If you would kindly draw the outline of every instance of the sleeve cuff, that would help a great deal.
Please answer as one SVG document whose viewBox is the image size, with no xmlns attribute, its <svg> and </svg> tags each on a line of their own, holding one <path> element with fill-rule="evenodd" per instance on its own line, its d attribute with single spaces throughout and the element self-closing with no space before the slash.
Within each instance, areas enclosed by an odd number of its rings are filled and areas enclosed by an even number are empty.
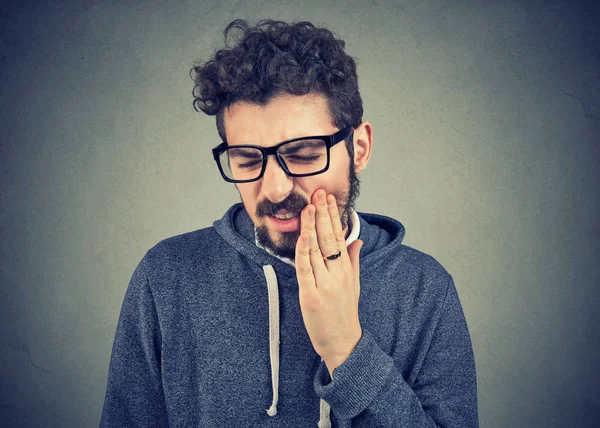
<svg viewBox="0 0 600 428">
<path fill-rule="evenodd" d="M 377 396 L 388 381 L 393 369 L 393 359 L 384 353 L 367 330 L 363 330 L 363 334 L 355 349 L 346 361 L 334 370 L 334 380 L 330 379 L 329 372 L 324 362 L 321 363 L 315 375 L 314 386 L 317 395 L 328 403 L 336 416 L 341 419 L 352 419 L 366 409 Z"/>
</svg>

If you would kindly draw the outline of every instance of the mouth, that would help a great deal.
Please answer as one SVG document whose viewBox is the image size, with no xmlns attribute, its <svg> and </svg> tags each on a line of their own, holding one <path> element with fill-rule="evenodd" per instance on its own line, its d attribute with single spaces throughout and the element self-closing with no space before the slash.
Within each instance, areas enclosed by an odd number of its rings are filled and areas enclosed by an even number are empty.
<svg viewBox="0 0 600 428">
<path fill-rule="evenodd" d="M 291 212 L 283 212 L 285 213 L 280 212 L 278 213 L 274 213 L 272 216 L 280 220 L 289 220 L 297 216 L 298 216 L 299 213 Z"/>
<path fill-rule="evenodd" d="M 281 210 L 267 216 L 269 222 L 274 230 L 278 232 L 294 232 L 299 230 L 300 222 L 300 212 L 289 212 L 285 210 Z"/>
</svg>

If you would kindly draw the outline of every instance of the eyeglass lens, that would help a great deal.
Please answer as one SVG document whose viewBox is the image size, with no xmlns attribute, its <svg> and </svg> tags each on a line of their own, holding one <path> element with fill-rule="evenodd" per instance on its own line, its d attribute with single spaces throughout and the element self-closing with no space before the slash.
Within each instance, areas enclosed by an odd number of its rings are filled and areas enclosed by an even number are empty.
<svg viewBox="0 0 600 428">
<path fill-rule="evenodd" d="M 280 145 L 277 151 L 278 158 L 285 164 L 290 173 L 300 175 L 316 173 L 323 170 L 327 164 L 327 146 L 324 140 L 318 139 L 294 141 Z M 229 148 L 221 154 L 219 161 L 224 172 L 227 177 L 234 180 L 252 180 L 258 178 L 263 166 L 263 156 L 260 149 L 248 147 L 236 147 L 234 146 Z"/>
</svg>

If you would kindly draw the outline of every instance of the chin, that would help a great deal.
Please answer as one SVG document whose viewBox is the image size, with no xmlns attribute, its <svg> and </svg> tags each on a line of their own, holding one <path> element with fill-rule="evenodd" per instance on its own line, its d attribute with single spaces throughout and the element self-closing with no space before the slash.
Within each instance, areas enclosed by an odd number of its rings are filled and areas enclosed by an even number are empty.
<svg viewBox="0 0 600 428">
<path fill-rule="evenodd" d="M 266 226 L 260 226 L 256 229 L 259 243 L 264 247 L 272 251 L 279 256 L 288 258 L 294 260 L 295 258 L 295 249 L 297 241 L 300 235 L 300 231 L 282 233 L 269 231 Z"/>
</svg>

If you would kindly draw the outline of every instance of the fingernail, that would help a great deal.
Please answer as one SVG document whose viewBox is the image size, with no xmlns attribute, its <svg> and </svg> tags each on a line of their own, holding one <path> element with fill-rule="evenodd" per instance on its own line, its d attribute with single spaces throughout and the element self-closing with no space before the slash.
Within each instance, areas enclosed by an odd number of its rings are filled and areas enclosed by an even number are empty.
<svg viewBox="0 0 600 428">
<path fill-rule="evenodd" d="M 325 201 L 325 192 L 318 192 L 317 194 L 317 198 L 320 203 L 321 201 L 321 203 Z"/>
</svg>

